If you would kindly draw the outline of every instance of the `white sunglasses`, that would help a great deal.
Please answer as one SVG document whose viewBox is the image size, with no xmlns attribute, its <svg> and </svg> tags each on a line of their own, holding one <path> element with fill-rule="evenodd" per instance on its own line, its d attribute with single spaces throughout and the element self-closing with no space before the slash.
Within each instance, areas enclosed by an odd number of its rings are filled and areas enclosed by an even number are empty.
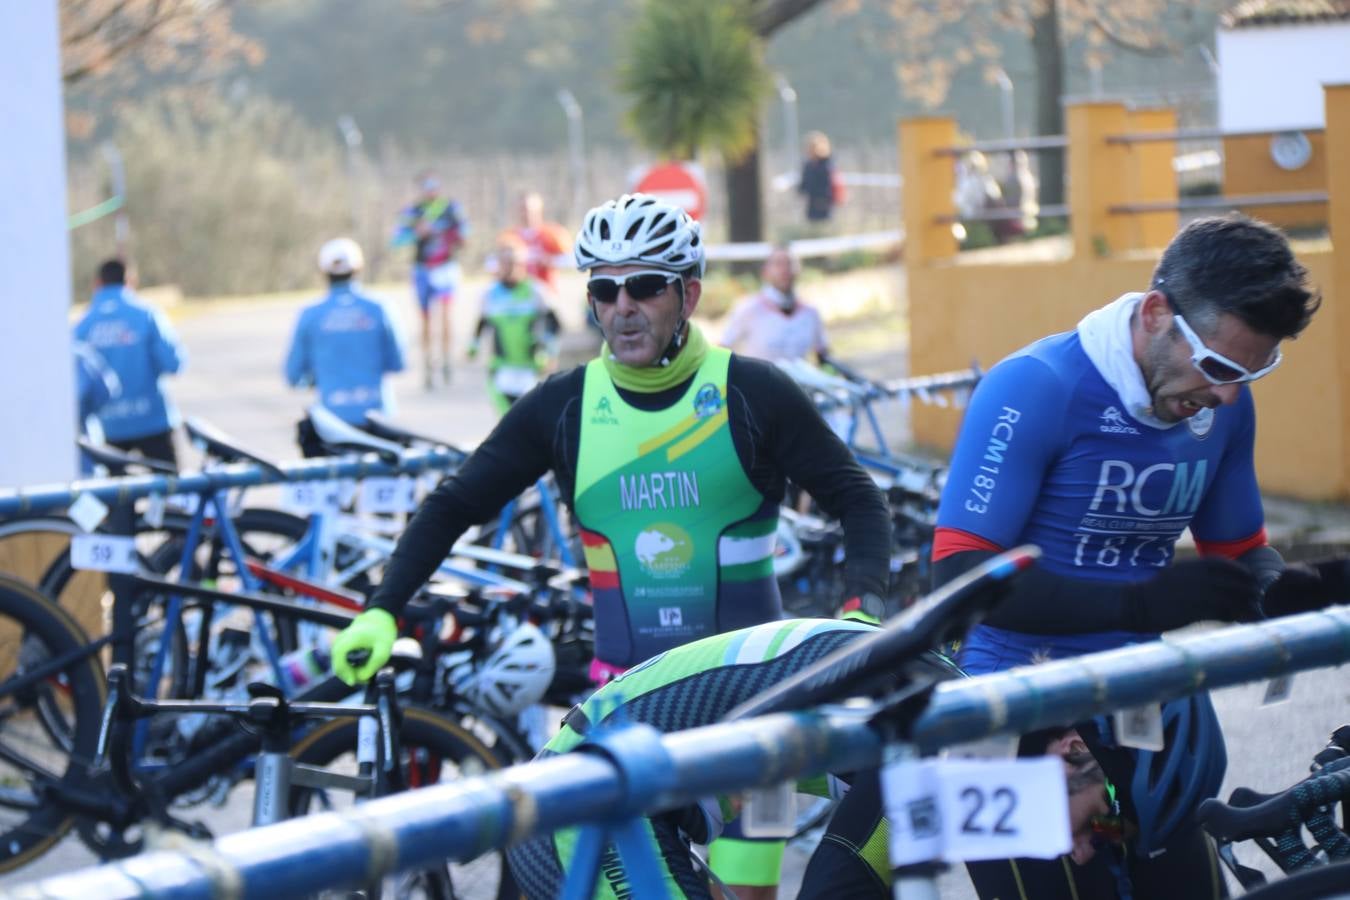
<svg viewBox="0 0 1350 900">
<path fill-rule="evenodd" d="M 1173 314 L 1174 320 L 1192 350 L 1191 363 L 1211 384 L 1222 385 L 1251 382 L 1266 376 L 1282 363 L 1282 350 L 1277 346 L 1271 362 L 1256 371 L 1252 371 L 1208 347 L 1185 320 L 1171 299 L 1162 291 Z"/>
</svg>

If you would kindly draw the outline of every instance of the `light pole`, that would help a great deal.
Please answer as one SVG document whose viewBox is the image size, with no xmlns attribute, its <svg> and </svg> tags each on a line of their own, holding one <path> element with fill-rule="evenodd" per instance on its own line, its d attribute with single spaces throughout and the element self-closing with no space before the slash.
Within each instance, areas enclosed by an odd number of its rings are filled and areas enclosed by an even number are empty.
<svg viewBox="0 0 1350 900">
<path fill-rule="evenodd" d="M 363 137 L 352 115 L 344 113 L 337 118 L 337 125 L 346 149 L 346 162 L 350 211 L 350 226 L 354 235 L 358 234 L 360 221 L 356 172 L 358 154 L 363 142 Z"/>
<path fill-rule="evenodd" d="M 1004 69 L 1000 67 L 995 71 L 994 76 L 1001 93 L 1001 108 L 1004 137 L 1008 139 L 1015 137 L 1014 92 L 1014 84 Z"/>
<path fill-rule="evenodd" d="M 126 259 L 129 231 L 129 221 L 126 210 L 126 185 L 125 170 L 122 157 L 115 143 L 106 140 L 99 149 L 108 167 L 112 197 L 119 199 L 120 203 L 113 219 L 115 252 L 118 257 Z"/>
<path fill-rule="evenodd" d="M 799 158 L 801 151 L 797 104 L 797 94 L 784 75 L 776 72 L 775 76 L 776 88 L 783 105 L 784 127 L 784 140 L 787 152 L 787 166 L 792 167 Z"/>
<path fill-rule="evenodd" d="M 558 88 L 556 96 L 566 116 L 568 125 L 569 166 L 571 171 L 572 193 L 569 218 L 573 220 L 584 207 L 588 191 L 585 153 L 583 111 L 572 92 L 567 87 Z"/>
</svg>

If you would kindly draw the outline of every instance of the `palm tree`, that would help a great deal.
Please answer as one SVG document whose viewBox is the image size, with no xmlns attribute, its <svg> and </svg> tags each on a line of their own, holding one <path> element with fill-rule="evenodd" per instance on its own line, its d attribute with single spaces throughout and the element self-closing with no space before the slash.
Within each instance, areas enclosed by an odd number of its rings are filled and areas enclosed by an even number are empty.
<svg viewBox="0 0 1350 900">
<path fill-rule="evenodd" d="M 656 152 L 687 160 L 703 149 L 721 154 L 726 166 L 725 180 L 729 212 L 729 237 L 733 242 L 762 240 L 763 234 L 762 207 L 758 151 L 760 106 L 770 90 L 771 80 L 763 59 L 763 41 L 778 28 L 815 6 L 821 0 L 647 0 L 624 43 L 626 50 L 619 69 L 620 88 L 632 98 L 627 120 L 639 141 Z"/>
</svg>

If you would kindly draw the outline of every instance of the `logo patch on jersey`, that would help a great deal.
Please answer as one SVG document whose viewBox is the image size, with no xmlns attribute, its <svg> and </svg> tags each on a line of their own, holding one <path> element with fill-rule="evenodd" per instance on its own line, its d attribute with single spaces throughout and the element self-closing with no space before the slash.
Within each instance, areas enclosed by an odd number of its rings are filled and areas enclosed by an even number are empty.
<svg viewBox="0 0 1350 900">
<path fill-rule="evenodd" d="M 1212 408 L 1204 408 L 1186 420 L 1187 427 L 1196 439 L 1201 440 L 1208 436 L 1214 424 L 1216 411 Z"/>
<path fill-rule="evenodd" d="M 716 414 L 722 409 L 723 403 L 719 388 L 711 383 L 706 383 L 700 387 L 693 401 L 695 415 L 699 418 L 706 418 Z"/>
<path fill-rule="evenodd" d="M 1112 405 L 1105 408 L 1101 414 L 1102 423 L 1099 427 L 1101 432 L 1107 433 L 1140 435 L 1139 430 L 1129 424 L 1122 413 L 1116 406 Z"/>
<path fill-rule="evenodd" d="M 609 397 L 605 396 L 601 396 L 594 409 L 590 420 L 592 424 L 603 425 L 615 425 L 619 424 L 618 418 L 614 415 Z"/>
<path fill-rule="evenodd" d="M 690 568 L 693 555 L 693 542 L 686 531 L 674 523 L 663 522 L 650 525 L 637 535 L 634 549 L 639 565 L 650 576 L 663 579 L 680 577 Z"/>
</svg>

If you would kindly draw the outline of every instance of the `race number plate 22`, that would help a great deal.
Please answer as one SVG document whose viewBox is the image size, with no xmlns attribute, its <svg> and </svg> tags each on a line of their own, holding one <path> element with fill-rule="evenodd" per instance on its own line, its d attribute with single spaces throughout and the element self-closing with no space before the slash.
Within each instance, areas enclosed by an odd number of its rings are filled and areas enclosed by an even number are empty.
<svg viewBox="0 0 1350 900">
<path fill-rule="evenodd" d="M 966 861 L 1020 857 L 1052 859 L 1072 849 L 1064 764 L 1056 757 L 1007 760 L 908 760 L 884 768 L 881 777 L 887 817 L 891 824 L 891 863 L 900 866 L 935 860 Z"/>
</svg>

